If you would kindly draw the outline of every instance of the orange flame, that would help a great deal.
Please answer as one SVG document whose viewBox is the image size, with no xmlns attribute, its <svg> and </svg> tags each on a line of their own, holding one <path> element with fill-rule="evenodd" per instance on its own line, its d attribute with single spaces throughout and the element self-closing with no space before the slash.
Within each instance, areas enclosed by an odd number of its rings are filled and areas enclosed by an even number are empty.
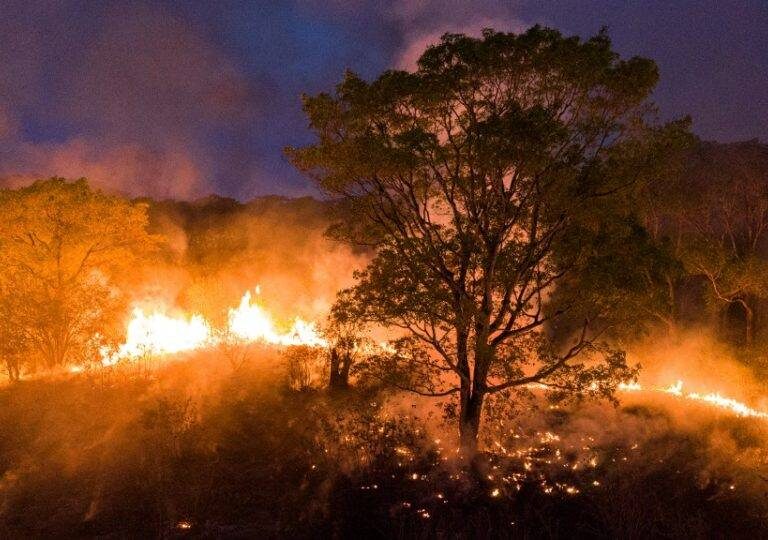
<svg viewBox="0 0 768 540">
<path fill-rule="evenodd" d="M 172 317 L 157 309 L 148 315 L 141 308 L 135 308 L 127 327 L 125 342 L 113 350 L 102 350 L 101 361 L 106 367 L 122 360 L 134 360 L 146 355 L 169 355 L 218 345 L 221 339 L 206 320 L 199 314 L 183 317 Z M 255 300 L 250 290 L 244 293 L 238 306 L 228 310 L 227 332 L 246 343 L 259 342 L 279 346 L 304 345 L 314 347 L 328 347 L 328 342 L 320 333 L 315 323 L 296 317 L 287 332 L 279 331 L 270 313 Z M 715 392 L 708 393 L 688 392 L 683 391 L 683 381 L 679 380 L 665 387 L 644 387 L 635 381 L 620 383 L 617 389 L 621 392 L 635 392 L 646 391 L 670 394 L 681 399 L 696 401 L 720 408 L 742 417 L 768 419 L 768 412 L 752 408 L 743 403 Z M 363 346 L 359 352 L 370 354 L 381 351 L 394 352 L 390 344 L 383 342 L 377 345 Z M 260 290 L 256 286 L 255 293 L 259 296 Z M 80 369 L 71 369 L 76 373 Z"/>
<path fill-rule="evenodd" d="M 304 345 L 322 347 L 327 346 L 327 341 L 321 337 L 314 323 L 305 321 L 299 317 L 295 318 L 292 326 L 288 332 L 280 333 L 276 328 L 272 318 L 263 307 L 256 303 L 252 303 L 252 296 L 250 291 L 245 292 L 238 307 L 229 310 L 228 324 L 230 332 L 241 339 L 251 342 L 260 341 L 277 345 Z M 257 295 L 260 290 L 256 289 Z"/>
<path fill-rule="evenodd" d="M 147 316 L 141 308 L 135 308 L 127 327 L 125 342 L 114 351 L 102 351 L 102 363 L 107 366 L 125 358 L 137 358 L 148 354 L 157 355 L 167 355 L 197 349 L 212 343 L 211 328 L 207 321 L 200 315 L 193 315 L 188 318 L 182 317 L 174 318 L 156 310 Z"/>
<path fill-rule="evenodd" d="M 106 366 L 114 364 L 122 359 L 133 360 L 148 355 L 160 356 L 216 346 L 220 341 L 210 324 L 200 314 L 194 314 L 188 317 L 172 317 L 159 308 L 148 315 L 139 307 L 133 310 L 131 318 L 127 325 L 125 341 L 114 350 L 103 349 L 101 353 L 101 363 Z M 315 323 L 296 317 L 287 333 L 278 331 L 271 315 L 259 304 L 252 302 L 251 291 L 246 291 L 237 307 L 229 309 L 227 331 L 244 342 L 263 342 L 269 344 L 282 346 L 305 345 L 315 347 L 326 347 L 328 342 L 320 335 Z M 255 291 L 259 294 L 258 286 Z"/>
<path fill-rule="evenodd" d="M 618 390 L 624 392 L 646 391 L 668 393 L 680 398 L 690 400 L 702 402 L 730 411 L 738 416 L 754 418 L 768 419 L 768 412 L 752 408 L 745 404 L 734 399 L 723 396 L 719 393 L 715 392 L 704 394 L 696 392 L 687 392 L 683 391 L 683 380 L 678 380 L 666 387 L 658 387 L 644 388 L 636 381 L 619 384 Z"/>
</svg>

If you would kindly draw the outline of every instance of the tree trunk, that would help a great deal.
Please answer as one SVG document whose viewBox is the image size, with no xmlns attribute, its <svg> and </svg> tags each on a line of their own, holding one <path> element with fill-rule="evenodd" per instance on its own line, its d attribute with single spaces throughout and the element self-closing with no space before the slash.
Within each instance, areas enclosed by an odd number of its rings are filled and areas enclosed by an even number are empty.
<svg viewBox="0 0 768 540">
<path fill-rule="evenodd" d="M 349 384 L 349 375 L 351 367 L 352 361 L 352 352 L 346 349 L 341 356 L 340 377 L 340 381 L 345 389 Z"/>
<path fill-rule="evenodd" d="M 674 339 L 677 339 L 678 335 L 677 331 L 678 311 L 675 282 L 667 275 L 667 283 L 670 306 L 670 313 L 666 320 L 668 335 Z"/>
<path fill-rule="evenodd" d="M 469 395 L 461 395 L 461 400 L 459 424 L 460 440 L 462 449 L 468 456 L 472 456 L 477 450 L 477 442 L 484 398 L 484 394 L 473 392 Z"/>
<path fill-rule="evenodd" d="M 753 309 L 749 306 L 747 302 L 744 302 L 743 305 L 745 313 L 745 343 L 747 347 L 751 347 L 754 342 L 754 313 Z"/>
<path fill-rule="evenodd" d="M 488 343 L 488 333 L 489 319 L 486 315 L 485 324 L 480 324 L 476 330 L 474 349 L 474 367 L 471 379 L 471 384 L 462 384 L 461 392 L 462 394 L 460 414 L 460 433 L 462 449 L 470 456 L 476 452 L 483 405 L 486 392 L 486 383 L 488 374 L 493 358 L 493 352 Z"/>
<path fill-rule="evenodd" d="M 6 365 L 10 382 L 18 382 L 20 379 L 20 372 L 19 363 L 16 359 L 7 358 L 6 361 Z"/>
<path fill-rule="evenodd" d="M 468 355 L 468 334 L 464 328 L 457 326 L 457 369 L 461 375 L 460 388 L 459 429 L 461 448 L 469 455 L 473 455 L 476 450 L 480 416 L 478 407 L 473 399 L 471 376 Z"/>
<path fill-rule="evenodd" d="M 754 312 L 747 299 L 739 299 L 737 300 L 744 312 L 745 321 L 744 338 L 746 347 L 751 347 L 754 342 Z"/>
<path fill-rule="evenodd" d="M 338 382 L 339 370 L 339 365 L 340 361 L 337 349 L 333 346 L 330 350 L 330 365 L 329 384 L 329 388 L 333 389 L 337 386 Z"/>
<path fill-rule="evenodd" d="M 330 367 L 329 390 L 339 390 L 347 388 L 351 361 L 351 357 L 349 353 L 344 352 L 340 352 L 338 347 L 332 347 L 330 351 Z"/>
</svg>

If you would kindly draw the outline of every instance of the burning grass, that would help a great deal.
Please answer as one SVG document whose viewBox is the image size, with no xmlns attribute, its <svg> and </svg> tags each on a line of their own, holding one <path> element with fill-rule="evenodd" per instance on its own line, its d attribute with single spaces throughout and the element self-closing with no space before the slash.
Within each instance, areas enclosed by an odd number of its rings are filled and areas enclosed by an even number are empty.
<svg viewBox="0 0 768 540">
<path fill-rule="evenodd" d="M 421 414 L 420 404 L 405 396 L 370 387 L 335 395 L 313 390 L 290 390 L 284 358 L 273 348 L 263 347 L 235 372 L 223 362 L 221 349 L 187 352 L 186 361 L 163 363 L 158 370 L 139 372 L 132 363 L 55 379 L 25 381 L 0 391 L 0 460 L 2 464 L 0 532 L 9 537 L 46 535 L 293 536 L 383 537 L 497 535 L 642 537 L 764 534 L 767 423 L 716 412 L 699 402 L 684 402 L 672 394 L 660 393 L 657 401 L 634 401 L 623 407 L 586 403 L 550 409 L 543 405 L 504 423 L 487 423 L 488 449 L 469 465 L 457 458 L 450 432 L 439 417 Z"/>
<path fill-rule="evenodd" d="M 291 346 L 302 345 L 316 347 L 327 346 L 326 340 L 319 334 L 316 324 L 296 317 L 286 331 L 279 330 L 272 315 L 261 305 L 254 301 L 250 289 L 244 293 L 238 306 L 229 309 L 226 327 L 217 329 L 200 314 L 168 316 L 166 308 L 155 308 L 149 315 L 140 307 L 134 308 L 125 333 L 125 341 L 114 348 L 102 347 L 100 362 L 106 367 L 122 360 L 135 361 L 147 356 L 164 356 L 218 346 L 222 341 L 232 341 L 244 344 L 258 342 L 272 345 Z M 254 288 L 256 295 L 260 294 L 260 287 Z M 144 301 L 151 304 L 156 302 Z"/>
</svg>

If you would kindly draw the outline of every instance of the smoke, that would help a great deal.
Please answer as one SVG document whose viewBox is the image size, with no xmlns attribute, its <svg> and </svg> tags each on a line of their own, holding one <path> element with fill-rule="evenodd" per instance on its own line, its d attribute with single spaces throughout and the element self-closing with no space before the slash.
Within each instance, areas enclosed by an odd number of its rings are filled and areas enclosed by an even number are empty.
<svg viewBox="0 0 768 540">
<path fill-rule="evenodd" d="M 389 67 L 412 67 L 422 50 L 445 32 L 478 33 L 485 25 L 511 31 L 523 29 L 515 5 L 502 2 L 398 2 L 387 4 L 362 0 L 321 3 L 305 0 L 279 5 L 240 8 L 117 2 L 85 3 L 78 0 L 27 2 L 11 0 L 0 11 L 0 186 L 18 186 L 46 176 L 86 177 L 103 189 L 127 194 L 192 199 L 214 192 L 245 198 L 276 192 L 295 196 L 313 194 L 308 182 L 282 158 L 281 147 L 307 143 L 306 121 L 300 110 L 299 94 L 327 90 L 350 68 L 370 77 Z M 358 36 L 361 25 L 368 29 L 364 41 Z"/>
<path fill-rule="evenodd" d="M 301 3 L 319 17 L 330 8 L 334 17 L 365 24 L 372 27 L 387 26 L 387 32 L 384 36 L 374 33 L 369 39 L 379 41 L 378 46 L 387 51 L 389 67 L 400 69 L 413 69 L 418 58 L 428 46 L 439 42 L 441 36 L 446 33 L 463 33 L 477 36 L 485 28 L 492 28 L 499 31 L 521 32 L 531 25 L 520 15 L 521 9 L 517 2 L 486 0 L 467 2 L 456 0 L 421 0 L 417 1 L 401 0 L 385 3 L 366 0 L 338 0 L 320 3 L 312 0 L 307 0 Z"/>
<path fill-rule="evenodd" d="M 326 204 L 310 198 L 296 199 L 272 197 L 258 199 L 242 204 L 230 199 L 210 198 L 191 203 L 162 202 L 151 205 L 151 231 L 164 237 L 167 253 L 144 268 L 137 268 L 131 294 L 135 300 L 154 299 L 163 304 L 202 314 L 217 325 L 223 323 L 229 308 L 237 306 L 244 292 L 259 287 L 258 302 L 277 318 L 278 322 L 288 323 L 296 317 L 323 324 L 338 291 L 352 284 L 353 272 L 366 264 L 369 255 L 328 239 L 325 235 L 329 222 Z"/>
<path fill-rule="evenodd" d="M 768 409 L 768 401 L 765 397 L 765 385 L 758 381 L 754 371 L 734 354 L 733 348 L 717 339 L 715 332 L 705 327 L 686 330 L 681 330 L 676 336 L 653 336 L 643 341 L 628 346 L 628 354 L 630 361 L 641 365 L 640 383 L 647 387 L 664 387 L 682 380 L 684 391 L 695 391 L 701 393 L 718 392 L 738 400 L 745 401 L 760 409 Z"/>
<path fill-rule="evenodd" d="M 205 179 L 205 175 L 198 160 L 183 146 L 175 147 L 167 146 L 160 150 L 154 150 L 138 142 L 124 143 L 97 143 L 86 138 L 76 137 L 59 144 L 53 143 L 32 143 L 18 140 L 14 147 L 14 161 L 5 161 L 5 166 L 0 174 L 5 176 L 2 184 L 6 187 L 18 187 L 40 178 L 59 176 L 73 179 L 83 177 L 88 178 L 94 186 L 109 192 L 124 194 L 129 196 L 146 195 L 162 198 L 192 198 L 213 189 Z"/>
<path fill-rule="evenodd" d="M 18 1 L 4 9 L 5 18 L 0 24 L 0 52 L 4 72 L 0 86 L 0 174 L 6 185 L 18 185 L 32 179 L 54 175 L 75 178 L 85 176 L 101 188 L 133 195 L 193 198 L 215 190 L 212 180 L 222 173 L 222 158 L 240 158 L 237 135 L 258 116 L 260 108 L 256 90 L 237 65 L 201 29 L 165 9 L 142 4 L 105 3 L 99 8 L 89 8 L 89 21 L 68 17 L 68 10 L 77 9 L 77 2 L 64 1 L 30 6 Z M 55 24 L 63 16 L 75 26 Z"/>
<path fill-rule="evenodd" d="M 394 56 L 394 66 L 401 69 L 413 69 L 419 57 L 428 46 L 438 43 L 444 33 L 460 33 L 477 36 L 486 28 L 509 32 L 522 32 L 530 25 L 518 18 L 515 8 L 510 3 L 482 2 L 469 4 L 465 2 L 426 0 L 421 2 L 400 1 L 395 3 L 390 15 L 402 32 L 402 42 Z"/>
</svg>

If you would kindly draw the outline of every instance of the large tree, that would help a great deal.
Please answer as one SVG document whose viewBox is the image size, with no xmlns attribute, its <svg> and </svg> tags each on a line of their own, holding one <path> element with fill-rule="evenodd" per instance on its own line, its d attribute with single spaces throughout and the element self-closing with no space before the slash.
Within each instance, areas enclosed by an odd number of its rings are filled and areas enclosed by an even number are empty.
<svg viewBox="0 0 768 540">
<path fill-rule="evenodd" d="M 147 218 L 145 206 L 92 190 L 84 179 L 69 183 L 62 178 L 50 178 L 16 190 L 0 190 L 0 312 L 4 318 L 2 325 L 7 343 L 3 348 L 14 353 L 23 345 L 26 356 L 40 358 L 48 367 L 81 360 L 97 345 L 95 338 L 104 334 L 119 312 L 121 296 L 117 282 L 127 278 L 135 260 L 153 246 L 156 240 L 146 232 Z"/>
<path fill-rule="evenodd" d="M 651 108 L 645 101 L 658 79 L 655 63 L 643 58 L 618 59 L 605 32 L 585 41 L 537 26 L 520 35 L 485 30 L 481 39 L 449 34 L 420 57 L 416 72 L 388 71 L 370 83 L 349 72 L 334 93 L 304 98 L 304 107 L 318 141 L 311 146 L 286 150 L 296 165 L 314 178 L 325 193 L 338 200 L 343 218 L 332 232 L 339 238 L 373 246 L 377 254 L 348 295 L 366 320 L 406 331 L 410 349 L 385 361 L 388 371 L 406 374 L 401 385 L 424 395 L 458 395 L 461 442 L 469 449 L 475 448 L 485 397 L 537 383 L 566 393 L 610 395 L 619 381 L 630 374 L 623 353 L 602 347 L 598 339 L 619 299 L 615 280 L 581 280 L 591 268 L 604 268 L 609 255 L 601 251 L 607 230 L 632 231 L 630 226 L 607 228 L 606 222 L 631 221 L 631 214 L 618 212 L 631 187 L 649 170 L 655 132 L 643 123 Z"/>
</svg>

